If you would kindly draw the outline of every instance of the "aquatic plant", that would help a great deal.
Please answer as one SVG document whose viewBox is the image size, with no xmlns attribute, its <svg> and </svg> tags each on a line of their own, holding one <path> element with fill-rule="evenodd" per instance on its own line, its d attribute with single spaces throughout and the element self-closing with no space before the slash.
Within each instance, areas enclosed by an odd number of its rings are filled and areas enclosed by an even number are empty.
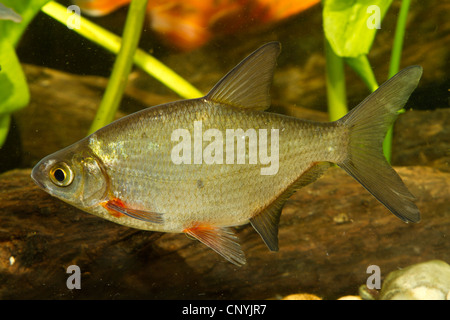
<svg viewBox="0 0 450 320">
<path fill-rule="evenodd" d="M 203 94 L 168 67 L 147 53 L 137 48 L 137 44 L 139 40 L 144 19 L 147 0 L 133 0 L 127 16 L 123 39 L 90 21 L 80 16 L 77 17 L 82 27 L 71 29 L 74 31 L 110 51 L 118 55 L 115 62 L 109 83 L 89 133 L 91 133 L 111 122 L 118 108 L 132 63 L 133 62 L 144 71 L 184 98 L 188 99 L 199 97 Z M 41 8 L 43 12 L 60 22 L 66 24 L 73 14 L 63 6 L 53 1 Z"/>
<path fill-rule="evenodd" d="M 376 32 L 393 0 L 361 0 L 353 1 L 331 0 L 323 0 L 323 19 L 325 38 L 325 49 L 327 64 L 326 70 L 327 88 L 327 96 L 329 115 L 331 121 L 337 120 L 347 113 L 344 66 L 344 62 L 348 64 L 361 78 L 371 91 L 376 91 L 378 85 L 367 56 L 371 48 Z M 388 78 L 396 74 L 399 70 L 404 33 L 410 0 L 403 0 L 397 25 L 391 57 Z M 383 146 L 385 156 L 389 162 L 391 156 L 392 132 L 392 127 L 386 136 Z"/>
<path fill-rule="evenodd" d="M 14 112 L 28 105 L 30 98 L 29 90 L 25 76 L 15 51 L 15 48 L 27 26 L 40 9 L 48 0 L 33 0 L 23 1 L 5 0 L 2 1 L 0 25 L 0 107 L 0 147 L 4 144 L 9 130 L 11 115 Z"/>
<path fill-rule="evenodd" d="M 396 74 L 399 70 L 404 37 L 406 26 L 406 22 L 410 5 L 410 0 L 402 0 L 400 11 L 397 22 L 390 62 L 388 78 L 390 78 Z M 391 156 L 392 140 L 392 136 L 393 132 L 392 127 L 388 132 L 385 140 L 383 146 L 384 152 L 389 162 Z"/>
<path fill-rule="evenodd" d="M 203 95 L 199 91 L 169 68 L 145 52 L 136 48 L 142 26 L 144 10 L 130 9 L 124 34 L 125 37 L 123 47 L 121 38 L 82 17 L 78 16 L 83 27 L 79 29 L 73 29 L 88 39 L 119 55 L 114 66 L 112 75 L 98 112 L 90 130 L 93 131 L 107 124 L 112 120 L 119 104 L 130 68 L 133 61 L 145 71 L 184 98 L 193 98 Z M 73 17 L 73 12 L 67 8 L 53 1 L 45 0 L 34 0 L 20 1 L 6 0 L 2 3 L 6 9 L 11 9 L 23 18 L 20 23 L 8 20 L 0 20 L 0 148 L 5 141 L 9 130 L 11 113 L 28 105 L 30 98 L 29 91 L 25 76 L 14 49 L 23 33 L 36 14 L 41 10 L 62 23 L 66 24 Z M 139 8 L 146 5 L 147 0 L 134 0 L 134 7 Z"/>
<path fill-rule="evenodd" d="M 127 83 L 129 73 L 133 63 L 133 57 L 137 48 L 143 26 L 145 15 L 145 11 L 147 4 L 147 0 L 134 0 L 129 8 L 123 35 L 123 39 L 119 52 L 115 61 L 111 76 L 107 87 L 95 118 L 91 126 L 89 133 L 93 133 L 113 120 L 120 103 L 124 91 Z"/>
</svg>

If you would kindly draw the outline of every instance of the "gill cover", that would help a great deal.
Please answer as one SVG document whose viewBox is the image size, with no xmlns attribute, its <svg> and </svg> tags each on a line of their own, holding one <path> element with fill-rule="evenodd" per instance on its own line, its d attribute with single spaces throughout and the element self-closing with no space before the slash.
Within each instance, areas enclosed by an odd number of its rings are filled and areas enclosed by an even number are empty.
<svg viewBox="0 0 450 320">
<path fill-rule="evenodd" d="M 84 158 L 80 160 L 82 169 L 82 178 L 80 182 L 79 193 L 80 191 L 80 199 L 84 207 L 89 207 L 97 204 L 105 199 L 107 195 L 109 183 L 109 179 L 106 173 L 102 168 L 100 162 L 97 158 L 89 156 Z"/>
</svg>

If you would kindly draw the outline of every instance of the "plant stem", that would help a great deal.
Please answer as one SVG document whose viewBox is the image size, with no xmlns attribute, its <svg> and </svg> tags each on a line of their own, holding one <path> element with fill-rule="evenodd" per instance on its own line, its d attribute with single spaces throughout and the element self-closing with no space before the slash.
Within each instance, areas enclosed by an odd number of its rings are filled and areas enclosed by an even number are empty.
<svg viewBox="0 0 450 320">
<path fill-rule="evenodd" d="M 408 13 L 410 5 L 410 0 L 402 0 L 402 2 L 397 22 L 392 52 L 391 55 L 389 70 L 388 79 L 395 75 L 399 71 L 404 37 L 405 32 Z"/>
<path fill-rule="evenodd" d="M 399 71 L 402 52 L 402 49 L 406 25 L 407 18 L 410 5 L 410 0 L 403 0 L 401 5 L 400 12 L 398 17 L 396 29 L 394 39 L 393 47 L 391 55 L 388 78 L 390 78 L 396 74 Z M 390 162 L 391 158 L 392 150 L 392 146 L 393 126 L 389 129 L 383 144 L 383 148 L 386 159 Z"/>
<path fill-rule="evenodd" d="M 369 88 L 371 92 L 375 91 L 378 87 L 378 83 L 377 82 L 369 61 L 367 55 L 361 55 L 355 58 L 344 58 L 346 63 L 356 72 L 365 83 L 368 88 Z"/>
<path fill-rule="evenodd" d="M 142 50 L 138 49 L 133 58 L 134 63 L 148 74 L 156 79 L 175 92 L 180 96 L 187 99 L 201 97 L 203 94 L 172 70 L 156 59 Z M 121 38 L 81 16 L 80 17 L 80 29 L 71 29 L 93 42 L 103 47 L 114 54 L 118 54 L 121 44 Z M 68 13 L 65 7 L 53 1 L 42 7 L 42 11 L 56 20 L 64 24 L 72 17 L 73 13 Z"/>
<path fill-rule="evenodd" d="M 133 57 L 137 48 L 139 41 L 145 17 L 146 8 L 148 0 L 133 0 L 129 8 L 125 25 L 122 44 L 114 65 L 111 76 L 96 115 L 90 129 L 89 134 L 94 132 L 111 122 L 112 122 L 119 106 L 126 86 L 133 62 Z"/>
<path fill-rule="evenodd" d="M 346 92 L 345 77 L 343 59 L 335 54 L 327 39 L 325 37 L 326 72 L 327 97 L 329 117 L 330 121 L 336 121 L 347 113 Z"/>
</svg>

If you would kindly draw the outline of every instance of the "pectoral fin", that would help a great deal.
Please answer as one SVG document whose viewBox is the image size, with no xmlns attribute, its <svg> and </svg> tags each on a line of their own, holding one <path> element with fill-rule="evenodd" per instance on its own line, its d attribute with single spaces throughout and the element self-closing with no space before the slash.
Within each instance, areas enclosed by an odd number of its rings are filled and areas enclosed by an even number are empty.
<svg viewBox="0 0 450 320">
<path fill-rule="evenodd" d="M 205 224 L 197 224 L 192 227 L 186 228 L 183 232 L 187 235 L 192 237 L 198 240 L 212 249 L 222 256 L 230 262 L 238 266 L 244 265 L 246 263 L 245 256 L 238 241 L 238 239 L 231 228 L 225 227 L 217 227 Z"/>
<path fill-rule="evenodd" d="M 119 199 L 115 198 L 116 199 L 109 200 L 101 205 L 109 210 L 112 215 L 116 217 L 120 217 L 121 215 L 125 215 L 129 217 L 152 223 L 163 223 L 162 214 L 154 212 L 139 210 L 127 207 L 125 203 Z"/>
</svg>

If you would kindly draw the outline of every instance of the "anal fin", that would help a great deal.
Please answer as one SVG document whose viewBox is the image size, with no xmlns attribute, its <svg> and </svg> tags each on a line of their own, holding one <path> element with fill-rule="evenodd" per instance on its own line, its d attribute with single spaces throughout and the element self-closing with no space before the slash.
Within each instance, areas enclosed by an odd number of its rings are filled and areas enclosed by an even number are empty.
<svg viewBox="0 0 450 320">
<path fill-rule="evenodd" d="M 261 237 L 267 246 L 271 251 L 278 251 L 278 226 L 282 209 L 288 198 L 297 190 L 315 181 L 329 168 L 331 164 L 327 162 L 313 163 L 309 169 L 308 169 L 292 184 L 282 193 L 268 206 L 261 212 L 250 219 L 251 224 Z"/>
<path fill-rule="evenodd" d="M 206 224 L 197 224 L 182 231 L 187 235 L 193 237 L 209 247 L 215 251 L 230 262 L 238 266 L 243 266 L 246 262 L 245 256 L 238 241 L 238 239 L 231 228 L 227 227 L 217 227 Z"/>
<path fill-rule="evenodd" d="M 101 205 L 110 211 L 113 216 L 119 217 L 122 215 L 126 215 L 126 216 L 144 221 L 154 223 L 163 223 L 162 213 L 153 212 L 140 210 L 127 207 L 120 199 L 115 198 L 107 201 Z"/>
</svg>

